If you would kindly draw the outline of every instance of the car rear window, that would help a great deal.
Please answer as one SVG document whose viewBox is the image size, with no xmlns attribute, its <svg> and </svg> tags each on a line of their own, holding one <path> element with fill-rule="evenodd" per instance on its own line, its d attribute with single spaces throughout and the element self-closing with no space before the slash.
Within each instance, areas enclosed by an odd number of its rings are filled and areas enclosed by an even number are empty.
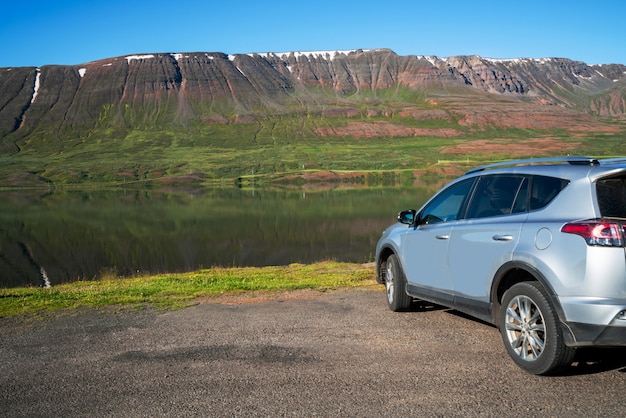
<svg viewBox="0 0 626 418">
<path fill-rule="evenodd" d="M 602 217 L 607 217 L 626 218 L 626 178 L 609 178 L 600 180 L 596 184 L 597 197 L 600 211 Z"/>
</svg>

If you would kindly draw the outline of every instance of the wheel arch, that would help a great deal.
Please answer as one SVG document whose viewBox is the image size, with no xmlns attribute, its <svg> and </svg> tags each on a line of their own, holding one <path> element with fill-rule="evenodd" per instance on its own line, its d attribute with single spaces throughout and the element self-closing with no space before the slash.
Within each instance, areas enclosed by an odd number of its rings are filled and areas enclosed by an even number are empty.
<svg viewBox="0 0 626 418">
<path fill-rule="evenodd" d="M 499 327 L 499 312 L 504 293 L 514 285 L 521 282 L 528 281 L 532 281 L 539 282 L 548 294 L 551 303 L 554 307 L 561 324 L 565 323 L 564 318 L 566 317 L 554 290 L 544 275 L 531 265 L 522 262 L 514 261 L 505 264 L 498 269 L 493 279 L 490 293 L 492 310 L 491 314 L 495 325 Z M 570 334 L 568 332 L 563 334 Z"/>
<path fill-rule="evenodd" d="M 397 253 L 390 246 L 386 246 L 381 249 L 377 258 L 376 269 L 376 279 L 377 283 L 381 284 L 385 282 L 386 269 L 386 265 L 388 258 L 392 255 Z"/>
</svg>

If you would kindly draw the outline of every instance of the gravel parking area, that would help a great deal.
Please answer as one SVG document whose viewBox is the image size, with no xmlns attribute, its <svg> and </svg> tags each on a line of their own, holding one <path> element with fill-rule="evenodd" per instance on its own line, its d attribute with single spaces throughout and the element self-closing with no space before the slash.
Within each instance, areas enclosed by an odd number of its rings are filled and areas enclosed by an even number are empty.
<svg viewBox="0 0 626 418">
<path fill-rule="evenodd" d="M 563 376 L 538 378 L 518 369 L 506 355 L 497 329 L 450 310 L 416 304 L 410 312 L 394 313 L 387 309 L 382 286 L 379 290 L 352 290 L 320 293 L 309 291 L 283 294 L 275 298 L 205 301 L 181 311 L 85 310 L 42 320 L 0 319 L 0 416 L 79 416 L 335 416 L 623 416 L 626 412 L 626 350 L 590 351 Z"/>
</svg>

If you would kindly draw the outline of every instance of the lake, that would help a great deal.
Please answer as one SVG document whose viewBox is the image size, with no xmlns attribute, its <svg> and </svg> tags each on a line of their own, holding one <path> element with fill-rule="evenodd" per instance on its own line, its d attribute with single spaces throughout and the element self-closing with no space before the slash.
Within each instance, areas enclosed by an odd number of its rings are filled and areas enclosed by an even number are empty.
<svg viewBox="0 0 626 418">
<path fill-rule="evenodd" d="M 373 262 L 376 242 L 382 231 L 394 222 L 398 211 L 408 208 L 418 208 L 437 188 L 376 188 L 313 190 L 240 189 L 235 187 L 173 192 L 146 190 L 105 190 L 40 192 L 26 191 L 0 191 L 0 287 L 33 286 L 49 286 L 77 280 L 90 280 L 113 275 L 125 276 L 188 271 L 217 266 L 257 266 L 307 263 L 329 259 L 350 262 Z"/>
</svg>

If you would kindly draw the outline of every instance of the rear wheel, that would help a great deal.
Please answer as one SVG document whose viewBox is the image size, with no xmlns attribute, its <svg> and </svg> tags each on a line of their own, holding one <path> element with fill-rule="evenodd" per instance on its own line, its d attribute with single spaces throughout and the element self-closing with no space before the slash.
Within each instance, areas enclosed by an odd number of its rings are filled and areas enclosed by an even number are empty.
<svg viewBox="0 0 626 418">
<path fill-rule="evenodd" d="M 505 347 L 515 363 L 527 372 L 538 375 L 550 374 L 571 364 L 576 349 L 565 345 L 555 310 L 550 302 L 547 294 L 543 287 L 535 282 L 522 282 L 511 287 L 504 295 L 500 311 L 500 329 Z"/>
<path fill-rule="evenodd" d="M 396 255 L 390 255 L 386 262 L 385 282 L 387 301 L 389 309 L 395 312 L 407 309 L 411 303 L 411 297 L 406 292 L 406 279 Z"/>
</svg>

